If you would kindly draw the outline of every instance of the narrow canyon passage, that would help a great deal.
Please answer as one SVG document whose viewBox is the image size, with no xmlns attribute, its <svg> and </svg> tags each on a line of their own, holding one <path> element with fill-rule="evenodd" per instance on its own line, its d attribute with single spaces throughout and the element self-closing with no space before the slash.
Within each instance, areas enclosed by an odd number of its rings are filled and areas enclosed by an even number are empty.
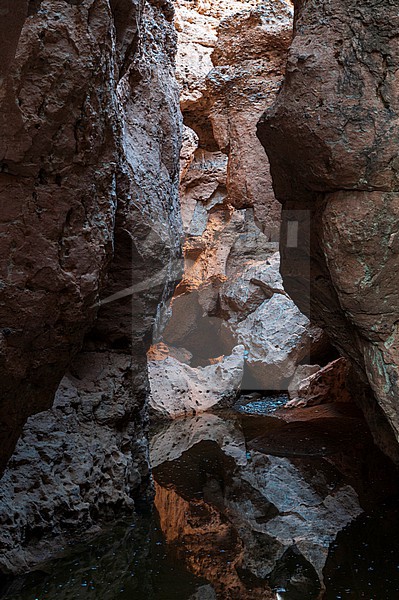
<svg viewBox="0 0 399 600">
<path fill-rule="evenodd" d="M 0 288 L 0 598 L 7 600 L 256 600 L 393 600 L 399 593 L 398 294 L 398 143 L 396 9 L 375 0 L 353 1 L 269 0 L 22 0 L 17 11 L 4 7 L 5 41 L 0 40 L 0 235 L 2 275 Z"/>
</svg>

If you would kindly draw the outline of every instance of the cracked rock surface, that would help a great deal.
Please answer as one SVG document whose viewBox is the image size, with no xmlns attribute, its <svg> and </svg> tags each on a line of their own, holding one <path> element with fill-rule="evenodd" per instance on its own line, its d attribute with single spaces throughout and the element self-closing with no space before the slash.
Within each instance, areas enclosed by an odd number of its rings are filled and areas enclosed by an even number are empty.
<svg viewBox="0 0 399 600">
<path fill-rule="evenodd" d="M 393 459 L 398 462 L 399 417 L 398 406 L 399 357 L 397 276 L 399 265 L 399 198 L 398 159 L 399 109 L 397 87 L 399 53 L 397 42 L 398 14 L 396 3 L 374 1 L 314 2 L 310 0 L 296 1 L 295 35 L 288 57 L 285 82 L 274 106 L 266 112 L 258 127 L 258 134 L 268 154 L 276 194 L 283 206 L 281 249 L 285 288 L 302 310 L 326 329 L 332 341 L 355 366 L 361 381 L 358 396 L 376 440 Z M 289 221 L 296 221 L 299 233 L 297 248 L 286 243 Z"/>
<path fill-rule="evenodd" d="M 173 290 L 173 282 L 179 278 L 181 221 L 177 198 L 180 139 L 180 115 L 174 71 L 175 41 L 172 5 L 129 0 L 83 0 L 79 2 L 44 1 L 25 4 L 26 10 L 6 12 L 9 35 L 14 36 L 15 62 L 4 61 L 0 97 L 1 290 L 0 399 L 1 470 L 12 455 L 0 485 L 0 572 L 15 573 L 44 559 L 66 539 L 134 509 L 135 501 L 149 492 L 149 476 L 145 439 L 145 405 L 148 389 L 146 357 L 159 307 Z"/>
</svg>

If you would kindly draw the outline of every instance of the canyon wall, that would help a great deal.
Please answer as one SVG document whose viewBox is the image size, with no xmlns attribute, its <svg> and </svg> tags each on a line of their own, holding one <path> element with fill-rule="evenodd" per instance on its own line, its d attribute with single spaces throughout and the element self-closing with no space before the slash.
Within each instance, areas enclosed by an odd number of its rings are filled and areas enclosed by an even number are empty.
<svg viewBox="0 0 399 600">
<path fill-rule="evenodd" d="M 396 3 L 373 1 L 315 2 L 311 0 L 297 0 L 296 5 L 295 34 L 288 58 L 285 82 L 274 106 L 266 112 L 258 127 L 258 135 L 268 153 L 276 196 L 284 206 L 281 244 L 282 266 L 285 288 L 304 313 L 326 329 L 331 339 L 344 355 L 350 358 L 360 376 L 355 395 L 363 408 L 376 440 L 395 461 L 399 463 L 399 453 L 394 439 L 399 440 L 399 372 L 398 319 L 399 309 L 397 277 L 399 265 L 399 231 L 398 158 L 399 110 L 397 88 L 399 58 L 397 40 L 399 20 Z M 289 244 L 287 236 L 295 228 L 297 232 L 297 244 Z M 370 386 L 377 403 L 369 392 Z"/>
<path fill-rule="evenodd" d="M 164 345 L 151 354 L 151 358 L 165 359 L 164 368 L 151 359 L 150 368 L 154 410 L 164 417 L 201 411 L 219 403 L 225 404 L 224 382 L 235 383 L 235 392 L 241 387 L 263 391 L 286 390 L 300 364 L 319 361 L 326 347 L 320 330 L 313 327 L 284 291 L 280 277 L 278 245 L 281 207 L 274 197 L 269 169 L 262 146 L 256 136 L 256 124 L 265 108 L 272 105 L 283 80 L 286 58 L 292 35 L 293 10 L 289 2 L 279 0 L 257 4 L 250 1 L 197 3 L 177 2 L 176 25 L 178 33 L 177 76 L 180 87 L 181 107 L 185 124 L 181 162 L 180 196 L 185 237 L 184 250 L 185 265 L 183 278 L 176 290 L 171 306 L 171 316 L 163 334 Z M 238 350 L 241 346 L 245 360 L 244 377 L 237 378 Z M 183 390 L 197 389 L 190 402 Z M 165 399 L 164 389 L 169 389 L 171 380 L 173 390 Z M 163 383 L 167 368 L 169 375 Z"/>
<path fill-rule="evenodd" d="M 55 550 L 71 534 L 93 528 L 100 521 L 133 511 L 134 501 L 147 493 L 149 480 L 145 437 L 146 417 L 144 407 L 148 389 L 146 355 L 160 303 L 165 302 L 180 274 L 180 246 L 181 224 L 177 190 L 181 119 L 174 70 L 175 36 L 172 5 L 130 0 L 83 0 L 79 2 L 45 1 L 19 2 L 21 10 L 4 12 L 11 41 L 0 50 L 4 55 L 0 96 L 1 164 L 0 182 L 2 235 L 0 401 L 1 471 L 13 453 L 0 484 L 0 572 L 22 571 Z"/>
</svg>

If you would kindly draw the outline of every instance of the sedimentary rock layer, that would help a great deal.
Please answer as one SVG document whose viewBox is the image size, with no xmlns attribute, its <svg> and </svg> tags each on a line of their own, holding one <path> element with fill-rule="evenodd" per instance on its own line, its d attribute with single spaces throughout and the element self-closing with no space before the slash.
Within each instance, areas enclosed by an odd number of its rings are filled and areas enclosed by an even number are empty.
<svg viewBox="0 0 399 600">
<path fill-rule="evenodd" d="M 373 1 L 316 2 L 303 0 L 296 2 L 295 35 L 288 59 L 285 83 L 273 108 L 267 111 L 258 128 L 259 136 L 268 153 L 277 198 L 283 203 L 283 220 L 281 246 L 285 287 L 301 309 L 326 328 L 335 345 L 354 363 L 364 383 L 371 386 L 379 406 L 362 391 L 370 424 L 381 445 L 398 461 L 393 435 L 399 439 L 398 386 L 399 377 L 398 322 L 399 307 L 397 277 L 399 266 L 399 195 L 398 162 L 399 110 L 397 87 L 399 55 L 397 40 L 399 17 L 395 3 Z M 297 243 L 287 243 L 287 231 L 298 229 Z"/>
</svg>

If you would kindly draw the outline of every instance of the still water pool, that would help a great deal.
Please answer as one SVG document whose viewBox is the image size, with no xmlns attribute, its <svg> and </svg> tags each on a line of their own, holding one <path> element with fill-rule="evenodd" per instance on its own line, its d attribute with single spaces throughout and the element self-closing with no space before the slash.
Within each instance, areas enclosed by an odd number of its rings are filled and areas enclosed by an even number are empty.
<svg viewBox="0 0 399 600">
<path fill-rule="evenodd" d="M 4 585 L 0 597 L 6 600 L 238 600 L 272 599 L 287 600 L 346 599 L 393 600 L 399 598 L 399 512 L 397 474 L 373 444 L 359 415 L 351 409 L 340 407 L 316 408 L 306 413 L 294 411 L 281 417 L 281 409 L 246 405 L 245 411 L 207 414 L 166 424 L 153 432 L 150 446 L 155 486 L 154 507 L 106 531 L 89 543 L 68 548 L 62 557 L 25 576 Z"/>
</svg>

